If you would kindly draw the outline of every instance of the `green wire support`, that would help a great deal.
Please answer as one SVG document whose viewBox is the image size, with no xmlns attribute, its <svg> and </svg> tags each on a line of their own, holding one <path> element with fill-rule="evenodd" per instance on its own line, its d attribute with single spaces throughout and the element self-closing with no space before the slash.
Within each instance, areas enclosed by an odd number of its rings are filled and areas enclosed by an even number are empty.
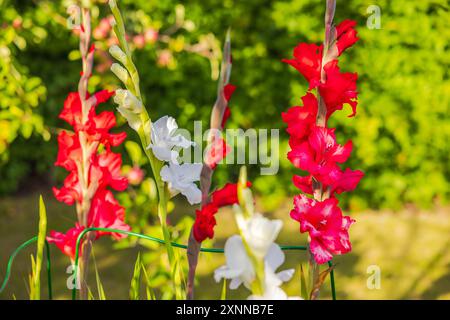
<svg viewBox="0 0 450 320">
<path fill-rule="evenodd" d="M 19 252 L 38 240 L 38 236 L 35 236 L 20 245 L 11 255 L 8 261 L 5 278 L 0 288 L 0 293 L 2 293 L 6 287 L 8 282 L 10 278 L 13 261 Z M 46 258 L 47 256 L 46 263 L 47 274 L 48 296 L 49 300 L 52 300 L 53 296 L 52 291 L 51 265 L 50 252 L 50 247 L 48 242 L 46 239 L 45 243 L 46 249 Z"/>
<path fill-rule="evenodd" d="M 143 239 L 153 241 L 162 244 L 166 242 L 162 239 L 129 231 L 127 231 L 109 228 L 95 228 L 93 227 L 84 229 L 79 235 L 76 242 L 75 261 L 73 271 L 73 280 L 76 285 L 77 282 L 77 275 L 79 260 L 79 250 L 81 241 L 86 234 L 91 231 L 99 231 L 124 234 L 137 237 Z M 6 275 L 2 285 L 0 288 L 0 294 L 4 290 L 9 280 L 11 271 L 12 264 L 18 253 L 32 243 L 37 241 L 37 235 L 22 244 L 13 252 L 8 261 Z M 49 245 L 46 239 L 48 287 L 48 294 L 50 301 L 52 298 L 52 290 L 51 269 L 50 252 Z M 285 245 L 279 247 L 284 251 L 295 251 L 297 250 L 306 251 L 308 246 L 301 246 Z M 334 269 L 330 273 L 330 283 L 332 299 L 336 300 L 335 282 L 334 275 Z M 200 252 L 217 253 L 224 253 L 224 249 L 218 248 L 205 248 L 201 247 Z M 187 249 L 187 245 L 171 242 L 172 246 L 178 248 Z M 76 286 L 72 290 L 72 300 L 76 300 Z M 333 266 L 331 261 L 328 262 L 329 267 Z"/>
<path fill-rule="evenodd" d="M 79 235 L 76 242 L 75 258 L 75 262 L 73 272 L 74 283 L 77 284 L 77 276 L 79 257 L 79 249 L 80 243 L 85 234 L 91 231 L 99 231 L 123 234 L 157 242 L 161 244 L 165 244 L 165 241 L 161 239 L 147 235 L 145 235 L 129 231 L 107 228 L 99 228 L 91 227 L 83 230 Z M 299 250 L 306 251 L 308 246 L 280 246 L 281 249 L 285 251 L 294 250 Z M 333 269 L 330 273 L 330 277 L 332 296 L 333 300 L 336 300 L 334 280 L 334 272 Z M 225 249 L 213 248 L 200 248 L 200 252 L 219 253 L 223 253 Z M 171 242 L 172 246 L 178 248 L 187 249 L 188 246 L 174 242 Z M 72 290 L 72 300 L 76 300 L 76 285 Z M 330 260 L 328 263 L 331 268 L 332 262 Z"/>
</svg>

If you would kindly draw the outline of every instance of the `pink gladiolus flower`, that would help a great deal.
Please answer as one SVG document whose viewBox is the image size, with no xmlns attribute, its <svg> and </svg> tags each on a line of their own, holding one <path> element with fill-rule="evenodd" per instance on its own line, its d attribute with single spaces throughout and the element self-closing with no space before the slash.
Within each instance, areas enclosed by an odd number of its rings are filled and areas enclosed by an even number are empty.
<svg viewBox="0 0 450 320">
<path fill-rule="evenodd" d="M 336 163 L 344 163 L 350 155 L 352 148 L 352 142 L 350 141 L 344 146 L 337 144 L 333 129 L 329 129 L 324 127 L 314 127 L 311 131 L 307 141 L 306 141 L 288 153 L 288 158 L 296 167 L 309 172 L 315 177 L 327 176 L 330 172 L 336 168 Z"/>
<path fill-rule="evenodd" d="M 336 143 L 335 130 L 327 127 L 327 121 L 335 111 L 343 109 L 343 104 L 349 104 L 353 110 L 349 117 L 355 116 L 357 103 L 356 73 L 342 73 L 338 66 L 338 57 L 358 40 L 354 21 L 345 20 L 335 28 L 329 23 L 325 42 L 327 49 L 325 53 L 322 45 L 300 43 L 294 50 L 294 59 L 282 60 L 299 71 L 309 83 L 309 92 L 302 98 L 303 107 L 294 106 L 281 115 L 287 126 L 287 131 L 290 136 L 289 143 L 291 149 L 287 156 L 294 166 L 308 172 L 306 176 L 294 175 L 293 180 L 294 185 L 306 194 L 314 195 L 315 200 L 299 195 L 294 198 L 294 208 L 291 212 L 291 217 L 300 222 L 300 231 L 309 233 L 309 249 L 317 263 L 321 264 L 331 260 L 333 255 L 346 253 L 352 250 L 347 230 L 355 220 L 342 216 L 335 194 L 354 190 L 364 174 L 361 170 L 342 169 L 339 165 L 347 161 L 352 151 L 352 140 L 343 145 Z M 316 88 L 317 98 L 311 91 Z"/>
<path fill-rule="evenodd" d="M 133 42 L 137 48 L 141 49 L 145 46 L 146 42 L 145 36 L 140 34 L 133 37 Z"/>
<path fill-rule="evenodd" d="M 136 166 L 134 166 L 127 174 L 127 178 L 130 184 L 134 185 L 138 185 L 143 181 L 144 177 L 144 172 L 140 167 Z"/>
<path fill-rule="evenodd" d="M 310 239 L 310 249 L 317 263 L 322 264 L 332 259 L 333 255 L 344 254 L 351 251 L 351 244 L 349 239 L 348 228 L 356 221 L 347 216 L 343 216 L 341 210 L 338 206 L 338 200 L 334 198 L 327 199 L 321 202 L 308 198 L 302 194 L 294 198 L 294 208 L 290 214 L 292 218 L 300 223 L 300 233 L 308 232 Z"/>
<path fill-rule="evenodd" d="M 150 28 L 146 30 L 144 34 L 145 40 L 148 43 L 154 43 L 158 40 L 159 34 L 157 30 Z"/>
</svg>

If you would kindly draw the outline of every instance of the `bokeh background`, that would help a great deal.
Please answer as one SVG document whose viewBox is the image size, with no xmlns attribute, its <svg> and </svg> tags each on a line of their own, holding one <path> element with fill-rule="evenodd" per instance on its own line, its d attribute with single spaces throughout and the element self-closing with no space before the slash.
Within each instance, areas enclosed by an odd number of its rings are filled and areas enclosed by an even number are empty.
<svg viewBox="0 0 450 320">
<path fill-rule="evenodd" d="M 337 3 L 336 22 L 349 18 L 357 21 L 360 41 L 342 57 L 341 68 L 346 71 L 358 72 L 359 107 L 356 118 L 346 118 L 349 108 L 330 119 L 340 142 L 352 139 L 355 146 L 349 165 L 365 172 L 366 176 L 354 192 L 339 196 L 347 212 L 358 220 L 351 230 L 353 252 L 337 259 L 336 275 L 338 298 L 359 299 L 450 299 L 450 208 L 448 204 L 450 193 L 450 155 L 449 4 L 446 0 L 407 1 L 403 0 L 345 0 Z M 280 128 L 280 170 L 276 176 L 261 176 L 258 166 L 250 165 L 249 170 L 260 211 L 285 220 L 285 226 L 278 242 L 285 244 L 303 244 L 307 237 L 298 233 L 298 224 L 288 218 L 292 196 L 297 193 L 290 180 L 295 171 L 285 157 L 289 145 L 280 114 L 291 105 L 297 105 L 308 86 L 299 74 L 279 60 L 289 56 L 297 42 L 322 42 L 324 0 L 271 1 L 267 0 L 191 0 L 187 1 L 121 0 L 119 4 L 124 16 L 149 113 L 153 119 L 168 114 L 176 117 L 180 126 L 192 130 L 194 120 L 204 120 L 205 127 L 215 98 L 220 52 L 227 28 L 231 28 L 233 67 L 231 82 L 238 87 L 231 101 L 232 115 L 228 125 L 232 128 Z M 56 134 L 65 126 L 57 116 L 69 91 L 76 91 L 80 68 L 77 35 L 67 26 L 68 10 L 73 1 L 22 1 L 0 0 L 0 242 L 0 281 L 3 277 L 8 257 L 19 244 L 35 235 L 37 228 L 39 194 L 43 194 L 47 205 L 50 229 L 65 230 L 75 222 L 75 209 L 56 202 L 50 188 L 60 184 L 66 173 L 53 166 L 57 150 Z M 156 245 L 129 239 L 116 245 L 104 238 L 96 246 L 96 263 L 108 298 L 126 298 L 137 252 L 142 253 L 154 286 L 162 297 L 170 297 L 164 258 Z M 109 10 L 106 1 L 88 1 L 91 8 L 96 49 L 95 73 L 90 82 L 91 90 L 118 88 L 119 83 L 108 69 L 111 61 L 106 49 L 114 42 L 114 34 L 108 29 Z M 154 202 L 155 190 L 150 175 L 118 196 L 127 209 L 128 221 L 136 231 L 158 235 Z M 221 285 L 212 281 L 212 270 L 224 262 L 222 257 L 202 254 L 199 270 L 198 297 L 215 299 L 220 297 Z M 27 279 L 30 268 L 29 254 L 24 253 L 17 259 L 9 287 L 0 295 L 2 299 L 27 298 Z M 127 128 L 126 121 L 118 115 L 118 130 L 128 132 L 128 142 L 121 150 L 126 165 L 125 174 L 133 167 L 149 172 L 132 131 Z M 171 220 L 175 239 L 185 243 L 194 212 L 180 199 L 174 199 Z M 55 295 L 59 298 L 68 298 L 65 269 L 70 262 L 55 249 L 52 253 Z M 231 212 L 225 210 L 219 214 L 216 243 L 206 244 L 222 246 L 227 236 L 236 231 Z M 236 179 L 240 167 L 220 165 L 214 176 L 214 185 L 219 186 Z M 379 266 L 382 274 L 381 289 L 372 291 L 366 286 L 367 268 L 372 265 Z M 378 5 L 381 10 L 381 29 L 369 29 L 366 25 L 369 5 Z M 304 253 L 288 253 L 287 266 L 298 267 L 299 261 L 305 261 Z M 298 296 L 298 282 L 293 281 L 287 291 Z M 230 297 L 246 297 L 246 290 L 239 290 Z M 113 103 L 103 107 L 114 111 Z M 326 287 L 322 297 L 330 298 Z"/>
</svg>

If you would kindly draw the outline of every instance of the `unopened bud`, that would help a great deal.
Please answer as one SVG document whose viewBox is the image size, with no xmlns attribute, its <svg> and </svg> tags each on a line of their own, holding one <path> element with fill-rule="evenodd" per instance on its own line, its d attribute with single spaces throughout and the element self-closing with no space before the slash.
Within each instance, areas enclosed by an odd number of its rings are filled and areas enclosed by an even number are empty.
<svg viewBox="0 0 450 320">
<path fill-rule="evenodd" d="M 138 113 L 142 112 L 143 107 L 141 101 L 129 91 L 128 90 L 118 89 L 114 97 L 114 102 L 120 106 L 121 107 L 130 111 L 134 113 Z"/>
<path fill-rule="evenodd" d="M 124 65 L 126 65 L 127 61 L 127 57 L 125 53 L 123 52 L 119 46 L 115 45 L 114 45 L 109 48 L 109 52 L 113 58 L 114 57 L 117 60 Z"/>
<path fill-rule="evenodd" d="M 111 71 L 125 84 L 128 84 L 129 80 L 129 75 L 126 69 L 119 64 L 117 63 L 113 63 L 111 67 Z"/>
</svg>

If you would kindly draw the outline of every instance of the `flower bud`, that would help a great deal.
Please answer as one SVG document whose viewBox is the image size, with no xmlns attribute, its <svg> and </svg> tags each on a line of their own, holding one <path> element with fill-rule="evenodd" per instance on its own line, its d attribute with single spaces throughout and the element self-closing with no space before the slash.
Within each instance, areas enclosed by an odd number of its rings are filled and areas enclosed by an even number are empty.
<svg viewBox="0 0 450 320">
<path fill-rule="evenodd" d="M 109 52 L 113 58 L 114 57 L 117 60 L 124 65 L 128 64 L 127 63 L 127 57 L 125 53 L 121 50 L 119 46 L 115 45 L 114 45 L 109 48 Z"/>
<path fill-rule="evenodd" d="M 121 114 L 127 121 L 132 129 L 138 131 L 141 126 L 140 114 L 143 108 L 141 101 L 134 96 L 130 91 L 121 89 L 117 89 L 114 98 L 114 102 L 119 105 L 117 109 Z"/>
<path fill-rule="evenodd" d="M 141 101 L 136 97 L 129 91 L 128 90 L 118 89 L 115 94 L 114 101 L 117 104 L 121 107 L 126 109 L 134 113 L 138 113 L 142 112 L 143 107 Z"/>
<path fill-rule="evenodd" d="M 111 71 L 125 84 L 128 84 L 129 80 L 129 75 L 126 69 L 119 64 L 117 63 L 113 63 L 111 67 Z"/>
</svg>

